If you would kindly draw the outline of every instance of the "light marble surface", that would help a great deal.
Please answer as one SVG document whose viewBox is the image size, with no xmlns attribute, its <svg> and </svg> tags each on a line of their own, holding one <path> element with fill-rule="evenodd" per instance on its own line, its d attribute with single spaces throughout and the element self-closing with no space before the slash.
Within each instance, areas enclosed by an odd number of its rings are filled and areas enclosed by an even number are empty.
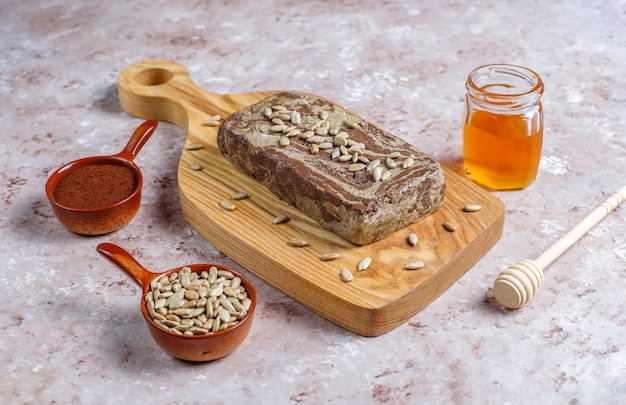
<svg viewBox="0 0 626 405">
<path fill-rule="evenodd" d="M 271 404 L 371 404 L 457 403 L 486 404 L 585 404 L 626 402 L 626 295 L 626 218 L 623 207 L 615 211 L 547 269 L 544 285 L 528 305 L 517 311 L 503 310 L 492 298 L 490 287 L 498 272 L 521 259 L 536 257 L 626 181 L 626 74 L 626 4 L 623 0 L 595 1 L 293 1 L 81 1 L 1 1 L 0 6 L 0 118 L 2 133 L 0 172 L 0 237 L 2 304 L 0 308 L 0 399 L 7 404 L 180 403 Z M 465 77 L 474 66 L 496 62 L 521 64 L 535 69 L 545 81 L 545 141 L 539 176 L 533 184 L 521 191 L 495 193 L 507 205 L 504 236 L 468 273 L 428 307 L 394 330 L 376 338 L 357 337 L 320 317 L 252 275 L 260 295 L 257 316 L 248 340 L 232 355 L 212 363 L 190 364 L 166 356 L 152 341 L 138 310 L 140 293 L 133 283 L 95 252 L 96 244 L 106 241 L 122 245 L 153 271 L 163 271 L 186 263 L 213 262 L 239 267 L 189 227 L 178 204 L 176 170 L 185 132 L 164 122 L 136 159 L 144 175 L 144 196 L 140 211 L 128 226 L 108 236 L 84 237 L 69 233 L 55 219 L 44 194 L 45 179 L 58 166 L 80 157 L 118 153 L 140 121 L 123 113 L 116 95 L 117 73 L 132 63 L 155 58 L 173 59 L 186 66 L 199 86 L 218 93 L 284 89 L 305 90 L 331 99 L 412 143 L 461 172 L 461 122 Z"/>
</svg>

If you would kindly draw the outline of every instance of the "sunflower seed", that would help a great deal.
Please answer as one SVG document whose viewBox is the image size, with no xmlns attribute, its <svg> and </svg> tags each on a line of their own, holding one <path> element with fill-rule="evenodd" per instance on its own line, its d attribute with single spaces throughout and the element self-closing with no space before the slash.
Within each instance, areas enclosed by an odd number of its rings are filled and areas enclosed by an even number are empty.
<svg viewBox="0 0 626 405">
<path fill-rule="evenodd" d="M 349 270 L 345 268 L 343 268 L 340 273 L 340 279 L 345 282 L 349 282 L 349 281 L 353 280 L 354 276 L 352 272 Z"/>
<path fill-rule="evenodd" d="M 323 126 L 320 126 L 322 127 L 318 127 L 315 131 L 315 134 L 320 136 L 324 136 L 328 135 L 328 129 Z"/>
<path fill-rule="evenodd" d="M 232 211 L 236 209 L 237 207 L 235 204 L 230 201 L 226 200 L 223 200 L 219 202 L 219 206 L 224 209 L 228 211 Z"/>
<path fill-rule="evenodd" d="M 382 179 L 382 175 L 385 171 L 386 172 L 384 167 L 381 165 L 375 167 L 372 174 L 375 181 L 377 182 L 381 180 Z"/>
<path fill-rule="evenodd" d="M 269 118 L 272 115 L 273 111 L 271 107 L 266 107 L 264 110 L 264 116 Z"/>
<path fill-rule="evenodd" d="M 213 127 L 215 127 L 219 125 L 219 120 L 214 119 L 212 118 L 208 118 L 210 119 L 206 119 L 202 124 L 202 126 Z"/>
<path fill-rule="evenodd" d="M 322 120 L 326 120 L 328 117 L 329 116 L 328 111 L 324 111 L 326 110 L 320 112 L 320 117 Z"/>
<path fill-rule="evenodd" d="M 323 261 L 331 261 L 337 259 L 340 255 L 337 253 L 328 253 L 324 254 L 319 258 Z"/>
<path fill-rule="evenodd" d="M 289 245 L 296 247 L 303 247 L 308 245 L 309 244 L 307 241 L 297 238 L 293 238 L 289 240 Z"/>
<path fill-rule="evenodd" d="M 322 137 L 323 136 L 315 135 L 308 138 L 307 139 L 308 142 L 316 144 L 320 144 L 326 140 Z"/>
<path fill-rule="evenodd" d="M 390 169 L 393 169 L 397 167 L 397 164 L 392 158 L 388 157 L 385 161 L 386 166 Z"/>
<path fill-rule="evenodd" d="M 270 129 L 271 132 L 273 133 L 282 132 L 286 129 L 286 125 L 284 124 L 279 124 L 277 125 L 273 125 Z"/>
<path fill-rule="evenodd" d="M 201 165 L 196 163 L 189 163 L 189 168 L 192 170 L 197 171 L 201 171 L 203 169 Z"/>
<path fill-rule="evenodd" d="M 344 120 L 344 125 L 349 128 L 352 129 L 354 129 L 358 127 L 358 125 L 355 121 L 351 120 Z"/>
<path fill-rule="evenodd" d="M 328 150 L 333 148 L 334 147 L 333 143 L 329 142 L 324 142 L 320 143 L 319 146 L 318 146 L 320 150 Z"/>
<path fill-rule="evenodd" d="M 273 224 L 280 224 L 289 221 L 289 218 L 284 214 L 278 214 L 273 220 Z"/>
<path fill-rule="evenodd" d="M 287 111 L 287 108 L 281 105 L 276 105 L 271 107 L 274 111 Z"/>
<path fill-rule="evenodd" d="M 389 179 L 391 176 L 392 172 L 389 170 L 387 170 L 383 172 L 381 176 L 381 181 L 385 181 Z"/>
<path fill-rule="evenodd" d="M 310 148 L 310 152 L 311 154 L 315 154 L 319 153 L 320 149 L 319 145 L 314 143 L 315 144 L 311 144 Z"/>
<path fill-rule="evenodd" d="M 348 171 L 351 172 L 358 172 L 364 170 L 366 167 L 366 165 L 362 163 L 353 163 L 348 167 Z"/>
<path fill-rule="evenodd" d="M 389 153 L 388 158 L 393 159 L 395 159 L 401 156 L 401 153 L 396 151 L 394 152 Z"/>
<path fill-rule="evenodd" d="M 288 137 L 286 136 L 281 136 L 279 139 L 279 145 L 283 147 L 286 147 L 290 145 L 290 141 Z"/>
<path fill-rule="evenodd" d="M 415 261 L 413 262 L 407 263 L 404 268 L 408 270 L 416 270 L 420 269 L 424 267 L 424 262 L 422 261 Z"/>
<path fill-rule="evenodd" d="M 349 154 L 344 154 L 338 157 L 339 162 L 340 161 L 343 162 L 352 161 L 353 159 L 353 155 Z"/>
<path fill-rule="evenodd" d="M 364 257 L 357 265 L 357 270 L 359 271 L 363 271 L 365 270 L 371 265 L 372 261 L 371 257 Z"/>
<path fill-rule="evenodd" d="M 245 199 L 249 197 L 248 193 L 244 191 L 240 192 L 238 192 L 234 194 L 233 194 L 231 198 L 234 200 L 241 200 Z"/>
<path fill-rule="evenodd" d="M 310 130 L 308 131 L 306 131 L 300 135 L 300 138 L 303 139 L 308 139 L 314 136 L 315 134 L 315 132 Z"/>
<path fill-rule="evenodd" d="M 192 144 L 186 145 L 185 148 L 187 150 L 196 150 L 201 149 L 205 146 L 203 144 L 199 143 L 194 143 Z"/>
<path fill-rule="evenodd" d="M 372 161 L 368 164 L 366 170 L 371 172 L 372 171 L 381 164 L 381 161 L 377 159 Z"/>
<path fill-rule="evenodd" d="M 295 125 L 300 125 L 302 121 L 301 122 L 301 117 L 300 113 L 296 111 L 292 111 L 290 114 L 290 122 Z"/>
<path fill-rule="evenodd" d="M 408 243 L 412 246 L 416 246 L 418 242 L 418 238 L 416 234 L 414 233 L 410 233 L 408 236 Z"/>
<path fill-rule="evenodd" d="M 469 212 L 476 212 L 481 210 L 482 208 L 482 206 L 475 204 L 466 204 L 463 208 L 464 211 Z"/>
<path fill-rule="evenodd" d="M 285 124 L 283 120 L 277 117 L 276 117 L 272 119 L 271 122 L 276 125 L 283 125 Z"/>
<path fill-rule="evenodd" d="M 443 226 L 446 230 L 450 232 L 454 232 L 457 230 L 457 226 L 450 222 L 446 221 L 443 224 Z"/>
<path fill-rule="evenodd" d="M 414 163 L 414 159 L 411 157 L 407 157 L 402 163 L 402 168 L 405 169 L 412 167 Z"/>
</svg>

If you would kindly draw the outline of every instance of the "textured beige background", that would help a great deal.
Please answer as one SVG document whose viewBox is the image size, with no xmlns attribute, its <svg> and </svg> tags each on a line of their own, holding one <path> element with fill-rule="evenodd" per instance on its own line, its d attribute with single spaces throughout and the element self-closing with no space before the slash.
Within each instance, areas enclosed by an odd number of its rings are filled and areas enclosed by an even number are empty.
<svg viewBox="0 0 626 405">
<path fill-rule="evenodd" d="M 516 261 L 537 256 L 598 204 L 626 183 L 626 78 L 626 4 L 623 0 L 595 1 L 269 1 L 26 1 L 0 2 L 0 124 L 2 131 L 0 170 L 0 294 L 0 395 L 3 403 L 201 403 L 248 404 L 561 403 L 624 403 L 626 399 L 626 319 L 623 286 L 626 279 L 626 220 L 623 208 L 617 210 L 549 268 L 541 292 L 524 308 L 513 313 L 498 307 L 489 290 L 497 273 Z M 256 321 L 248 340 L 231 356 L 212 363 L 192 365 L 168 357 L 152 341 L 138 311 L 139 292 L 133 283 L 96 253 L 95 245 L 106 240 L 123 246 L 155 272 L 188 263 L 215 262 L 238 267 L 186 224 L 178 205 L 176 169 L 185 134 L 180 128 L 163 123 L 136 159 L 144 174 L 144 196 L 140 212 L 127 227 L 108 236 L 86 238 L 67 232 L 54 218 L 43 191 L 46 178 L 57 166 L 80 157 L 118 153 L 140 121 L 122 112 L 116 94 L 116 75 L 129 64 L 152 58 L 173 59 L 185 65 L 199 86 L 218 93 L 287 89 L 308 91 L 331 99 L 414 144 L 461 173 L 464 79 L 471 69 L 485 63 L 516 63 L 535 69 L 545 80 L 545 143 L 538 180 L 524 190 L 495 194 L 507 204 L 505 231 L 500 242 L 457 283 L 431 305 L 392 332 L 373 339 L 356 336 L 319 317 L 255 277 L 260 299 Z"/>
</svg>

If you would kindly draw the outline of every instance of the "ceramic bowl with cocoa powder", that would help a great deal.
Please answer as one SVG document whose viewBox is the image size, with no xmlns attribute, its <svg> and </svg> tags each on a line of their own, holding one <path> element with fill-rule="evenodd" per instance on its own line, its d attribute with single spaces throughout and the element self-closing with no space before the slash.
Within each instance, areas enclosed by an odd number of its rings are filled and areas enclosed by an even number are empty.
<svg viewBox="0 0 626 405">
<path fill-rule="evenodd" d="M 133 159 L 154 132 L 158 124 L 157 121 L 146 121 L 136 129 L 125 148 L 119 153 L 111 156 L 98 156 L 79 159 L 64 165 L 51 174 L 46 184 L 46 193 L 56 217 L 66 228 L 76 233 L 86 235 L 100 235 L 112 232 L 123 227 L 134 217 L 140 206 L 143 177 L 139 167 L 134 163 Z"/>
</svg>

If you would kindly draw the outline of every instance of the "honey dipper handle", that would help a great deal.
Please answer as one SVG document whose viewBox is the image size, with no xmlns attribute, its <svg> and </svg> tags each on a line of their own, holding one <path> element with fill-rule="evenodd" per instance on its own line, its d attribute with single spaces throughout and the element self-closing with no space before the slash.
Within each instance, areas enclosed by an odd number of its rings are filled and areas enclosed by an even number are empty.
<svg viewBox="0 0 626 405">
<path fill-rule="evenodd" d="M 500 304 L 510 309 L 516 309 L 525 304 L 535 293 L 543 279 L 543 270 L 546 268 L 566 251 L 593 227 L 621 204 L 626 198 L 626 186 L 624 186 L 595 209 L 550 247 L 534 260 L 526 260 L 519 262 L 500 273 L 494 282 L 493 289 L 494 296 Z"/>
</svg>

